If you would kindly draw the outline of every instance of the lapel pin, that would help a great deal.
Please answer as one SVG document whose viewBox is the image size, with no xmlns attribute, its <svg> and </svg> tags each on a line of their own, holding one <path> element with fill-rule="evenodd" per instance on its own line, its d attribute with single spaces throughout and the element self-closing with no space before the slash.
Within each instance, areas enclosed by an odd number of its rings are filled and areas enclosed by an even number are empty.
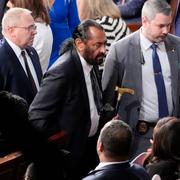
<svg viewBox="0 0 180 180">
<path fill-rule="evenodd" d="M 175 48 L 171 48 L 173 49 L 170 51 L 175 52 Z"/>
</svg>

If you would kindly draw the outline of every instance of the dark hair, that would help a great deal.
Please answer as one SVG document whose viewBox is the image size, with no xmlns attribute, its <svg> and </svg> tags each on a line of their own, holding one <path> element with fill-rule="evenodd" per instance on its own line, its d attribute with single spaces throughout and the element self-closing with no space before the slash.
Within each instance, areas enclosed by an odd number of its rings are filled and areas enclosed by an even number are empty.
<svg viewBox="0 0 180 180">
<path fill-rule="evenodd" d="M 152 155 L 158 159 L 162 159 L 166 160 L 167 159 L 171 159 L 180 160 L 180 148 L 179 144 L 180 134 L 180 120 L 178 119 L 176 120 L 171 120 L 166 123 L 160 127 L 160 129 L 155 133 L 153 142 L 152 151 Z"/>
<path fill-rule="evenodd" d="M 104 30 L 102 26 L 94 20 L 90 19 L 88 19 L 83 21 L 82 20 L 81 24 L 76 27 L 73 33 L 73 38 L 74 40 L 78 38 L 80 38 L 82 40 L 89 40 L 91 37 L 91 33 L 90 35 L 89 28 L 92 27 L 96 27 L 98 29 L 103 31 Z"/>
<path fill-rule="evenodd" d="M 6 91 L 1 91 L 0 94 L 0 102 L 1 116 L 8 118 L 8 117 L 13 119 L 14 117 L 12 116 L 16 115 L 16 119 L 18 119 L 20 116 L 26 118 L 28 117 L 28 105 L 25 99 L 24 99 L 19 96 Z"/>
<path fill-rule="evenodd" d="M 91 33 L 90 35 L 89 28 L 91 27 L 95 27 L 100 30 L 104 31 L 103 27 L 98 23 L 94 20 L 88 19 L 89 20 L 85 20 L 80 23 L 81 24 L 77 26 L 74 31 L 72 35 L 72 38 L 66 39 L 62 44 L 60 47 L 60 51 L 59 54 L 61 55 L 68 51 L 68 50 L 72 50 L 72 49 L 74 46 L 74 39 L 75 41 L 78 37 L 79 38 L 83 41 L 88 40 L 91 38 Z"/>
<path fill-rule="evenodd" d="M 106 156 L 113 157 L 115 157 L 128 156 L 130 151 L 132 140 L 132 132 L 129 126 L 124 122 L 120 120 L 113 120 L 109 122 L 102 128 L 98 141 L 102 143 L 104 148 L 104 152 Z"/>
</svg>

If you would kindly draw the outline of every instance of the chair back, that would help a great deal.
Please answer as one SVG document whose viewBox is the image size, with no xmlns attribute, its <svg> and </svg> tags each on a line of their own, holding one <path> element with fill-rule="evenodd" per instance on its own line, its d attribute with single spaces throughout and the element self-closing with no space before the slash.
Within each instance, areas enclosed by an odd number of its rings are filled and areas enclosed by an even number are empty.
<svg viewBox="0 0 180 180">
<path fill-rule="evenodd" d="M 27 168 L 27 163 L 25 162 L 23 154 L 20 152 L 14 152 L 9 154 L 4 157 L 0 158 L 0 180 L 23 180 L 24 178 L 24 174 Z"/>
<path fill-rule="evenodd" d="M 143 166 L 145 160 L 147 156 L 147 152 L 144 152 L 140 154 L 131 161 L 133 163 L 139 164 L 139 165 Z"/>
</svg>

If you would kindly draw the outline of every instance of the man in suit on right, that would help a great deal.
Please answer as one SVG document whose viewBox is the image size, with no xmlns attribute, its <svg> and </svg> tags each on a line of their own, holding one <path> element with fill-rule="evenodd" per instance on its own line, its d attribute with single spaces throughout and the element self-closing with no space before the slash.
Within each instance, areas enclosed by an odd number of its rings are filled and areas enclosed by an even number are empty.
<svg viewBox="0 0 180 180">
<path fill-rule="evenodd" d="M 114 44 L 110 50 L 107 56 L 104 72 L 102 80 L 104 104 L 111 105 L 112 107 L 115 96 L 115 87 L 118 86 L 124 88 L 129 88 L 134 90 L 134 94 L 124 94 L 121 98 L 118 110 L 118 115 L 128 123 L 132 128 L 135 135 L 135 142 L 132 151 L 132 156 L 135 156 L 146 150 L 150 145 L 150 140 L 152 137 L 153 128 L 160 117 L 161 118 L 167 116 L 179 116 L 180 80 L 180 38 L 169 34 L 169 32 L 172 20 L 172 11 L 170 6 L 165 0 L 149 0 L 145 2 L 142 11 L 142 27 L 137 31 Z M 109 117 L 105 120 L 109 120 L 113 117 Z"/>
<path fill-rule="evenodd" d="M 103 179 L 110 180 L 150 180 L 150 178 L 145 169 L 139 165 L 128 162 L 130 149 L 132 142 L 132 131 L 130 127 L 124 122 L 120 120 L 112 120 L 105 124 L 100 133 L 97 144 L 97 152 L 100 160 L 100 164 L 96 167 L 96 169 L 90 172 L 89 173 L 83 180 L 105 180 Z"/>
<path fill-rule="evenodd" d="M 12 93 L 20 96 L 24 98 L 28 103 L 30 105 L 39 88 L 39 86 L 42 76 L 42 72 L 39 60 L 38 54 L 32 46 L 33 40 L 36 33 L 36 28 L 35 23 L 30 11 L 26 9 L 20 8 L 12 8 L 7 11 L 4 16 L 2 22 L 2 31 L 4 38 L 0 43 L 0 90 L 5 90 Z"/>
</svg>

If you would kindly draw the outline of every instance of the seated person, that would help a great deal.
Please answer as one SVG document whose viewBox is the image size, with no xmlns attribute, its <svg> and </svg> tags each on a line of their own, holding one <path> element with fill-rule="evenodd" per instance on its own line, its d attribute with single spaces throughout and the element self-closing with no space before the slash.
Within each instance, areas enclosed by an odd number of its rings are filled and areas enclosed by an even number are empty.
<svg viewBox="0 0 180 180">
<path fill-rule="evenodd" d="M 0 91 L 0 107 L 1 111 L 0 128 L 1 135 L 0 136 L 1 141 L 0 142 L 0 155 L 3 156 L 9 153 L 17 150 L 22 152 L 27 162 L 33 162 L 36 170 L 36 175 L 37 179 L 47 179 L 60 180 L 58 179 L 64 180 L 62 164 L 65 165 L 64 156 L 63 152 L 59 151 L 43 137 L 31 126 L 28 120 L 28 106 L 26 101 L 22 98 L 9 92 L 5 91 Z"/>
<path fill-rule="evenodd" d="M 177 119 L 173 117 L 168 117 L 160 120 L 158 122 L 155 128 L 154 127 L 153 138 L 152 149 L 144 164 L 148 173 L 149 173 L 150 177 L 152 177 L 155 175 L 159 175 L 161 179 L 162 180 L 175 180 L 179 178 L 180 178 L 180 172 L 179 168 L 180 162 L 180 148 L 179 144 L 180 134 L 180 119 Z"/>
<path fill-rule="evenodd" d="M 129 162 L 129 155 L 130 149 L 132 142 L 132 132 L 129 126 L 124 122 L 120 120 L 112 120 L 105 124 L 100 133 L 97 144 L 97 152 L 100 160 L 100 164 L 96 167 L 96 169 L 90 172 L 83 180 L 118 180 L 148 180 L 150 179 L 147 173 L 144 169 L 144 168 L 139 165 L 135 164 Z"/>
</svg>

